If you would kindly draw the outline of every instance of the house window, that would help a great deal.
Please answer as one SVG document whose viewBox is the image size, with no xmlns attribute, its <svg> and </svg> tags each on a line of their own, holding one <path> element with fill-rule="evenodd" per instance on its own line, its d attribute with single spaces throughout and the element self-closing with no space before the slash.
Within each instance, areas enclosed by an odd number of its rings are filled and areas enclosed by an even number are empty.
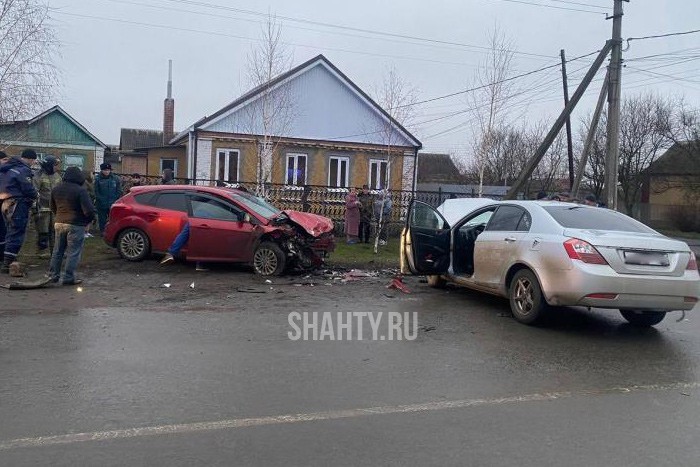
<svg viewBox="0 0 700 467">
<path fill-rule="evenodd" d="M 306 184 L 307 160 L 307 154 L 288 154 L 287 157 L 286 185 L 293 185 L 302 186 Z"/>
<path fill-rule="evenodd" d="M 77 167 L 84 170 L 85 162 L 85 155 L 71 155 L 67 154 L 63 155 L 62 162 L 64 170 L 69 167 Z"/>
<path fill-rule="evenodd" d="M 47 153 L 37 152 L 37 159 L 40 161 L 44 161 L 47 157 L 52 156 L 53 156 L 53 154 Z"/>
<path fill-rule="evenodd" d="M 238 150 L 226 149 L 217 149 L 216 168 L 216 177 L 217 181 L 224 182 L 235 183 L 239 181 L 239 156 L 240 152 Z"/>
<path fill-rule="evenodd" d="M 163 173 L 164 170 L 169 169 L 173 171 L 173 177 L 177 177 L 177 159 L 160 159 L 160 173 Z"/>
<path fill-rule="evenodd" d="M 369 185 L 370 189 L 377 190 L 387 188 L 388 176 L 388 161 L 383 160 L 370 159 L 369 181 Z"/>
<path fill-rule="evenodd" d="M 328 184 L 330 187 L 347 188 L 349 184 L 349 158 L 345 157 L 336 157 L 334 156 L 329 158 L 329 169 Z"/>
</svg>

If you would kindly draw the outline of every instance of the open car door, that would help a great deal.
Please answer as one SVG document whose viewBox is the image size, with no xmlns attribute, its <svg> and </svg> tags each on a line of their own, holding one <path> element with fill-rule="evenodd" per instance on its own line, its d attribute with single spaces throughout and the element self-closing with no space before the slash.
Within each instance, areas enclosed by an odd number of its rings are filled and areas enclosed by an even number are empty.
<svg viewBox="0 0 700 467">
<path fill-rule="evenodd" d="M 426 203 L 413 200 L 409 207 L 406 223 L 401 236 L 401 272 L 406 273 L 433 275 L 446 273 L 450 264 L 450 226 L 439 212 Z"/>
</svg>

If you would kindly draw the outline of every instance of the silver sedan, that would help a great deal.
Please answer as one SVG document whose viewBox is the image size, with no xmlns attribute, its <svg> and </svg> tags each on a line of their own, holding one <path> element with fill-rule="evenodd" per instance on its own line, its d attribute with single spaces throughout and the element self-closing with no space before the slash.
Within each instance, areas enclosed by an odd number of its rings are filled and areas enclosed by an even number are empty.
<svg viewBox="0 0 700 467">
<path fill-rule="evenodd" d="M 552 306 L 579 306 L 616 309 L 632 324 L 645 326 L 658 325 L 669 311 L 693 309 L 700 294 L 700 277 L 695 257 L 686 243 L 666 237 L 634 219 L 613 210 L 567 203 L 531 201 L 491 202 L 476 208 L 470 207 L 459 220 L 448 223 L 439 211 L 424 203 L 416 201 L 411 205 L 401 240 L 401 272 L 427 275 L 429 284 L 438 288 L 448 282 L 508 298 L 513 316 L 522 323 L 531 324 L 540 320 Z"/>
</svg>

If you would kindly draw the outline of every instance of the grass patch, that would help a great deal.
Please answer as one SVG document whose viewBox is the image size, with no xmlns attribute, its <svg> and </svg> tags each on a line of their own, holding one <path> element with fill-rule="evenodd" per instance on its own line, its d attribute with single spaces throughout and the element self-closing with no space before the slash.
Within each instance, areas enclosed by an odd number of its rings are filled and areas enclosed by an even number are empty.
<svg viewBox="0 0 700 467">
<path fill-rule="evenodd" d="M 672 237 L 689 239 L 693 239 L 700 240 L 700 233 L 696 232 L 684 232 L 676 230 L 660 229 L 656 229 L 661 233 L 667 236 Z"/>
<path fill-rule="evenodd" d="M 399 256 L 400 240 L 397 238 L 389 238 L 387 245 L 379 245 L 377 254 L 374 253 L 374 243 L 367 244 L 361 243 L 353 244 L 349 245 L 345 243 L 345 239 L 340 237 L 336 239 L 336 247 L 335 251 L 331 253 L 327 261 L 329 266 L 337 266 L 357 268 L 370 268 L 374 269 L 387 268 L 395 268 L 399 266 Z"/>
</svg>

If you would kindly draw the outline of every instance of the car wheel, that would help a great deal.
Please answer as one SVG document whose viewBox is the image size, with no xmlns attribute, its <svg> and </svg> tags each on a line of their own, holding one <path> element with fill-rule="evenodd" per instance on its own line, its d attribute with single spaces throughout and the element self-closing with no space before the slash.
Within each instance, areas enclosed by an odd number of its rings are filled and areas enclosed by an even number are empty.
<svg viewBox="0 0 700 467">
<path fill-rule="evenodd" d="M 544 298 L 538 281 L 534 273 L 527 269 L 521 269 L 515 275 L 512 280 L 509 290 L 509 296 L 511 311 L 515 319 L 521 323 L 526 324 L 534 324 L 542 319 L 546 312 L 547 308 L 547 304 Z"/>
<path fill-rule="evenodd" d="M 430 287 L 437 288 L 444 288 L 446 284 L 446 283 L 445 279 L 438 275 L 428 275 L 427 278 L 427 282 Z"/>
<path fill-rule="evenodd" d="M 117 242 L 117 249 L 120 256 L 125 259 L 131 261 L 142 261 L 150 252 L 150 240 L 144 232 L 138 229 L 130 228 L 120 233 Z"/>
<path fill-rule="evenodd" d="M 278 245 L 272 242 L 262 242 L 257 248 L 253 257 L 253 267 L 256 273 L 264 276 L 279 275 L 284 271 L 286 260 L 285 254 Z"/>
<path fill-rule="evenodd" d="M 620 310 L 621 315 L 631 324 L 635 326 L 646 327 L 652 326 L 660 323 L 666 316 L 666 311 L 653 311 L 631 310 Z"/>
</svg>

